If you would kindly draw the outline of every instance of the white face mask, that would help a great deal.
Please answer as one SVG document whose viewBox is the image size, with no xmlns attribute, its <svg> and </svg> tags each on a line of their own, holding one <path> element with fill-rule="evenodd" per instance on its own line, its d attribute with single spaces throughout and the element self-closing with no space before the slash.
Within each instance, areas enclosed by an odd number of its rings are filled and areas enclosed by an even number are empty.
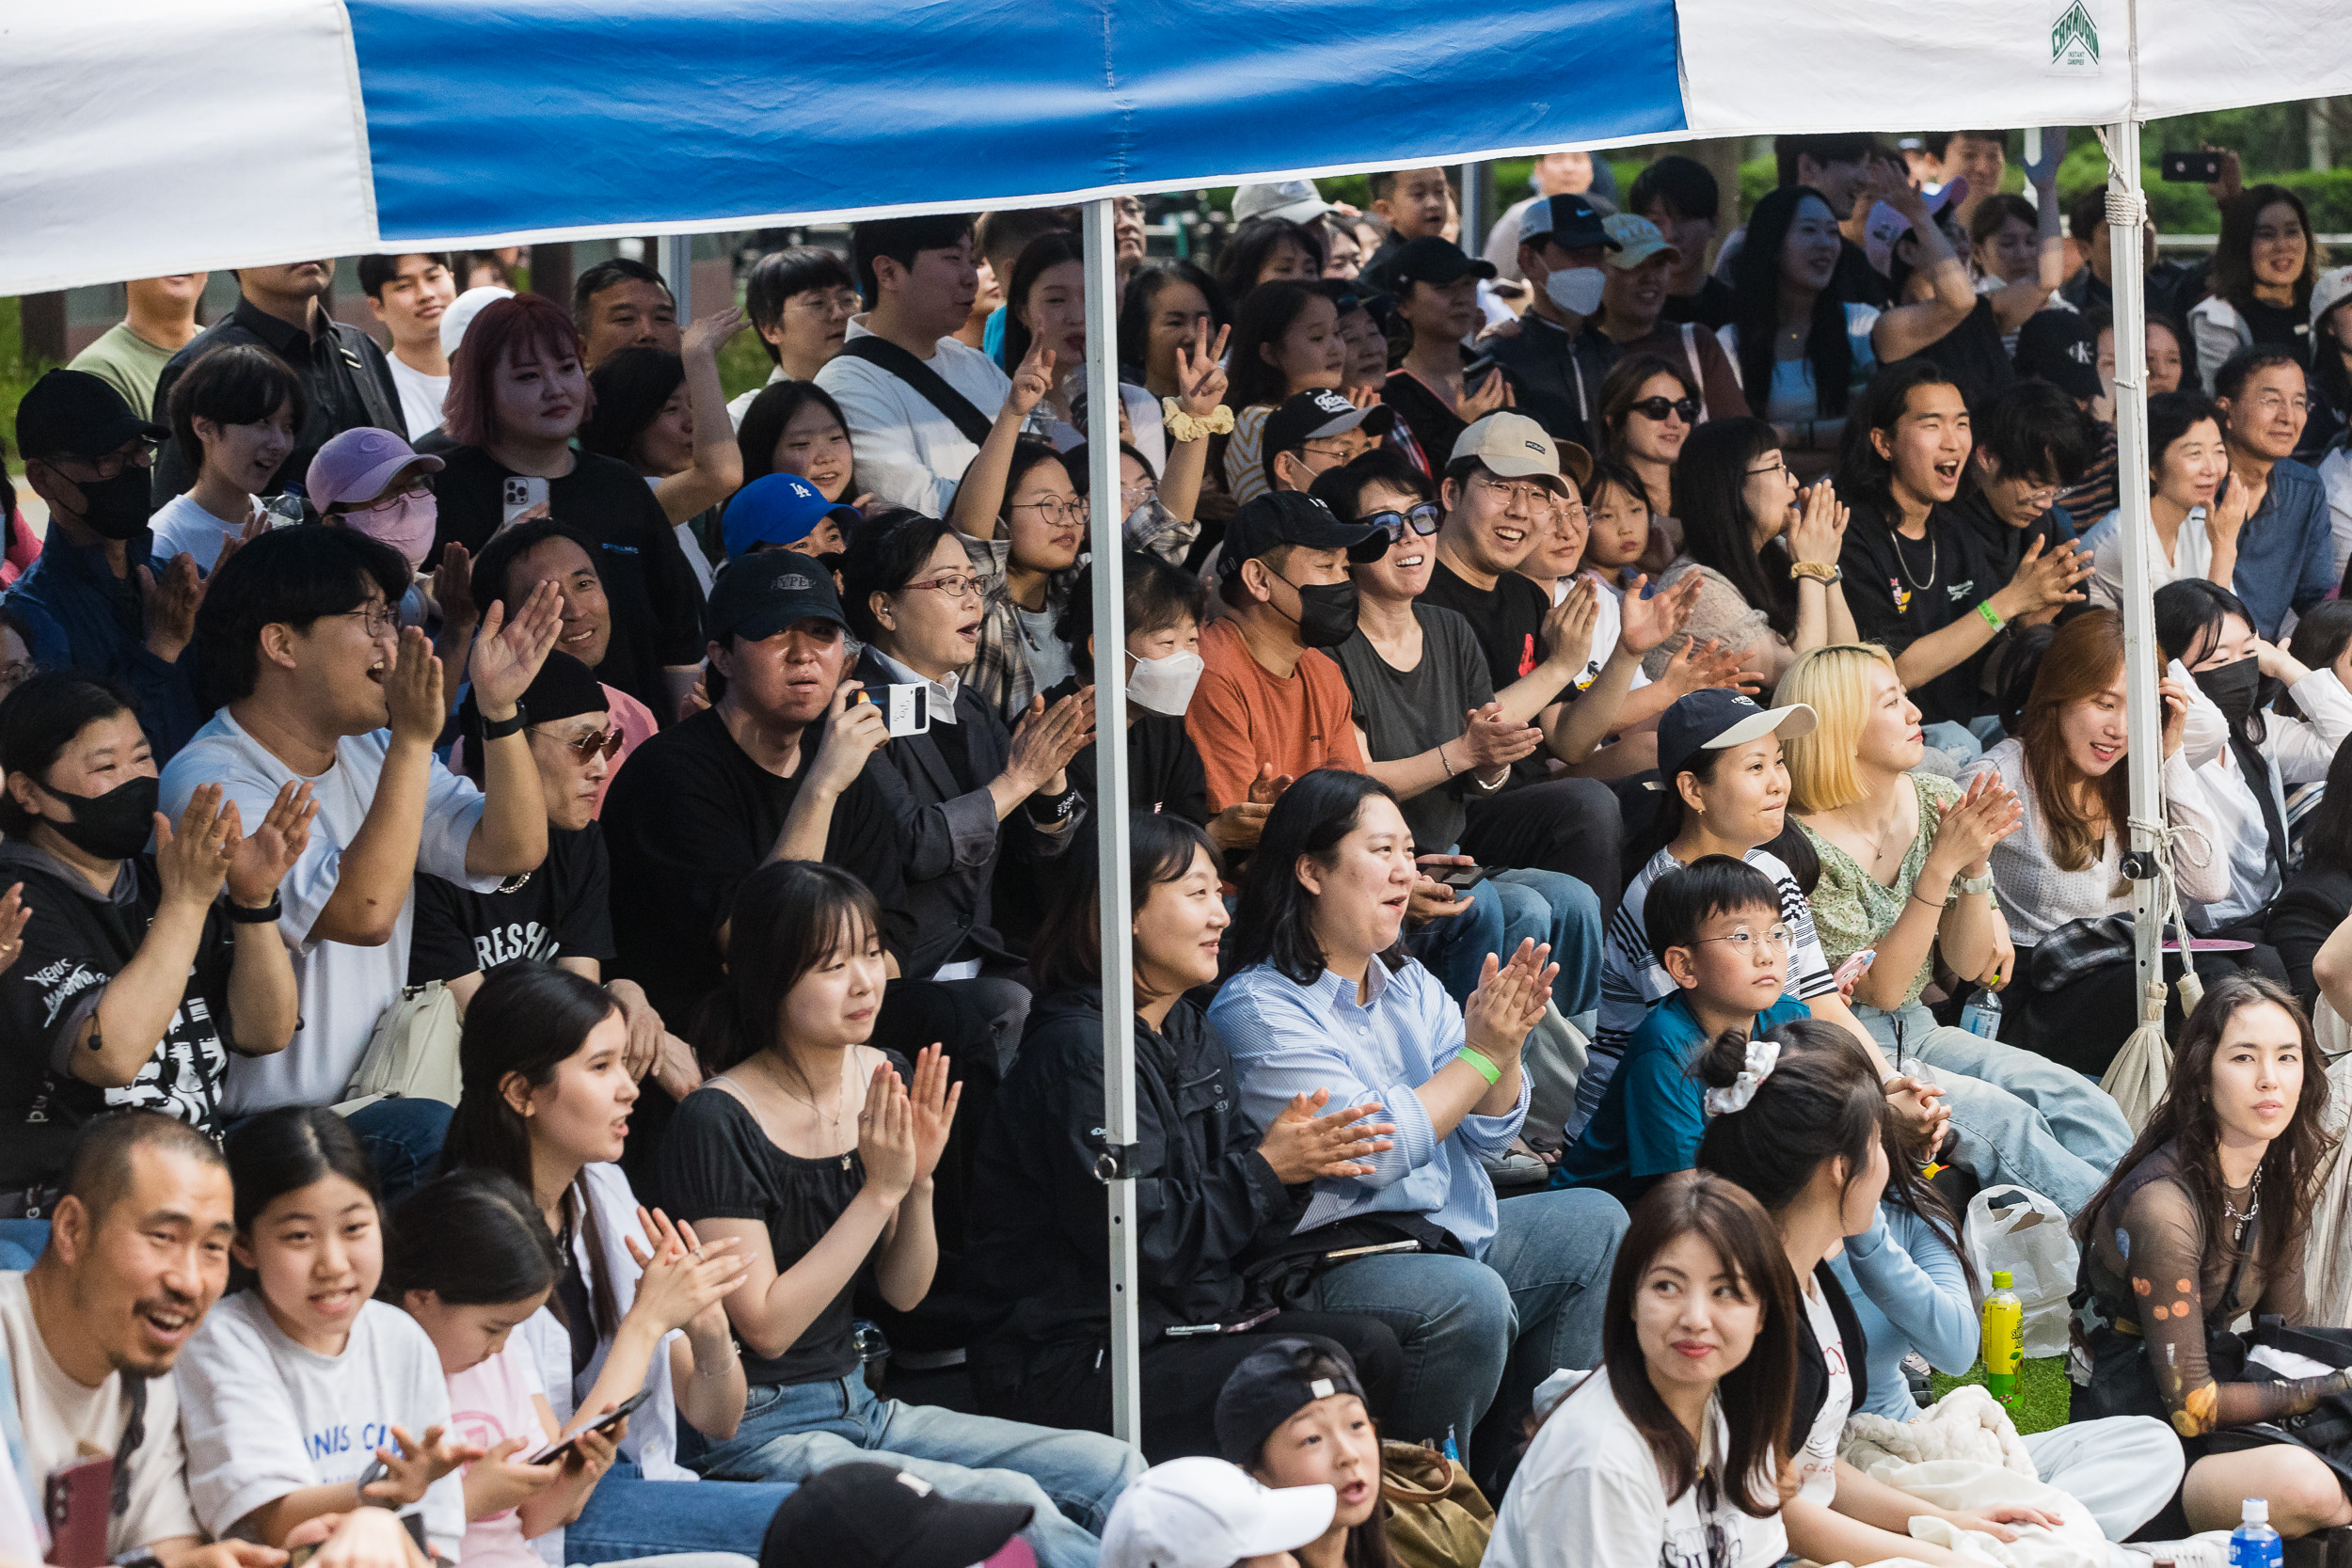
<svg viewBox="0 0 2352 1568">
<path fill-rule="evenodd" d="M 1600 268 L 1578 267 L 1553 271 L 1547 276 L 1545 286 L 1548 297 L 1564 311 L 1579 317 L 1588 317 L 1597 310 L 1602 302 L 1606 278 Z"/>
<path fill-rule="evenodd" d="M 1158 658 L 1137 658 L 1126 684 L 1126 698 L 1140 708 L 1157 715 L 1180 719 L 1185 714 L 1191 696 L 1206 667 L 1197 653 L 1180 652 Z"/>
</svg>

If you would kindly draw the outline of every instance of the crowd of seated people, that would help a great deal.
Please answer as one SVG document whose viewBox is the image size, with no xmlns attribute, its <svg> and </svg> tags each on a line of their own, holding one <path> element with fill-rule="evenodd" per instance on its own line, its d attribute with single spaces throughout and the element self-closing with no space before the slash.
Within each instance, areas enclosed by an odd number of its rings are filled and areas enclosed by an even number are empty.
<svg viewBox="0 0 2352 1568">
<path fill-rule="evenodd" d="M 1717 186 L 1690 158 L 1660 157 L 1618 198 L 1601 166 L 1550 161 L 1482 256 L 1446 169 L 1381 173 L 1361 214 L 1300 181 L 1243 188 L 1214 259 L 1153 261 L 1121 205 L 1116 428 L 1089 429 L 1085 255 L 1069 211 L 884 217 L 758 260 L 737 306 L 686 321 L 652 268 L 599 262 L 563 301 L 464 281 L 452 256 L 368 257 L 359 277 L 389 347 L 326 314 L 332 261 L 244 269 L 233 314 L 139 359 L 185 290 L 142 283 L 113 346 L 26 390 L 13 436 L 50 531 L 0 605 L 0 1338 L 1 1560 L 35 1561 L 79 1507 L 114 1560 L 194 1568 L 761 1563 L 1134 1565 L 1975 1560 L 1967 1538 L 2072 1531 L 2134 1560 L 2208 1550 L 2252 1495 L 2290 1537 L 2352 1525 L 2342 1474 L 2279 1423 L 2352 1392 L 2352 1372 L 2255 1380 L 2205 1331 L 2239 1312 L 2310 1323 L 2304 1260 L 2337 1126 L 2312 1027 L 2352 986 L 2352 614 L 2336 598 L 2352 541 L 2352 271 L 2327 272 L 2298 198 L 2228 175 L 2211 278 L 2153 268 L 2147 556 L 2162 674 L 2158 820 L 2132 819 L 2113 356 L 2100 211 L 2062 233 L 2052 140 L 2013 198 L 1998 133 L 1938 137 L 1924 187 L 1873 137 L 1780 137 L 1775 183 L 1714 253 Z M 2055 1203 L 2079 1243 L 2086 1367 L 2068 1424 L 2022 1436 L 2006 1488 L 1907 1491 L 1849 1457 L 1849 1418 L 1929 1421 L 1915 1363 L 1961 1374 L 1980 1354 L 1966 1196 L 2010 1185 Z M 2177 900 L 2169 1087 L 2134 1121 L 2100 1084 L 2148 1005 L 2135 965 L 2133 830 L 2156 831 Z M 1115 443 L 1117 556 L 1091 549 L 1095 442 Z M 748 324 L 773 369 L 730 403 L 720 350 Z M 1113 1140 L 1111 1041 L 1133 1037 L 1134 1142 Z M 1097 751 L 1104 680 L 1124 691 L 1123 767 Z M 1116 571 L 1124 645 L 1097 641 L 1096 573 Z"/>
</svg>

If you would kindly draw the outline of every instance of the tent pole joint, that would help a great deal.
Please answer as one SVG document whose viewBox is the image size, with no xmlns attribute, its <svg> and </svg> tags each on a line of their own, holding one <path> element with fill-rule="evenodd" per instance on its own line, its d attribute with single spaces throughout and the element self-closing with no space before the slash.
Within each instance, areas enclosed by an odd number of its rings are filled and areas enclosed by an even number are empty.
<svg viewBox="0 0 2352 1568">
<path fill-rule="evenodd" d="M 1105 1145 L 1094 1164 L 1094 1174 L 1097 1180 L 1105 1184 L 1120 1180 L 1136 1179 L 1138 1175 L 1141 1160 L 1139 1145 L 1134 1144 Z"/>
</svg>

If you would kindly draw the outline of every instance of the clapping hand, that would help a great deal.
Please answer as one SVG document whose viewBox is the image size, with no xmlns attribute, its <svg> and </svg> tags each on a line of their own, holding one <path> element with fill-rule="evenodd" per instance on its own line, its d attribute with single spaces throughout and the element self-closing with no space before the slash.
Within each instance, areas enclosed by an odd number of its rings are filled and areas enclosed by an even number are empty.
<svg viewBox="0 0 2352 1568">
<path fill-rule="evenodd" d="M 510 713 L 539 672 L 561 631 L 560 595 L 552 578 L 541 581 L 510 619 L 502 603 L 494 602 L 485 615 L 469 658 L 469 674 L 476 703 L 485 721 Z"/>
<path fill-rule="evenodd" d="M 1500 962 L 1496 954 L 1486 955 L 1479 983 L 1463 1012 L 1467 1044 L 1501 1069 L 1516 1063 L 1528 1035 L 1541 1019 L 1560 967 L 1548 961 L 1550 948 L 1525 939 L 1507 962 Z"/>
<path fill-rule="evenodd" d="M 963 1085 L 950 1082 L 950 1061 L 939 1042 L 920 1052 L 914 1066 L 914 1079 L 908 1096 L 915 1151 L 914 1181 L 919 1184 L 930 1180 L 946 1150 Z"/>
<path fill-rule="evenodd" d="M 279 791 L 258 829 L 231 847 L 227 886 L 231 899 L 246 907 L 264 906 L 306 850 L 318 808 L 309 781 L 290 781 Z"/>
<path fill-rule="evenodd" d="M 1963 875 L 1981 876 L 1990 848 L 2013 833 L 2022 823 L 2023 806 L 2016 796 L 1989 769 L 1974 777 L 1959 800 L 1938 806 L 1940 819 L 1931 852 L 1939 862 L 1938 874 L 1949 876 L 1948 867 L 1958 866 Z"/>
<path fill-rule="evenodd" d="M 1645 655 L 1684 628 L 1693 611 L 1703 583 L 1701 574 L 1692 571 L 1673 585 L 1645 597 L 1646 576 L 1636 575 L 1620 598 L 1620 644 L 1635 655 Z"/>
<path fill-rule="evenodd" d="M 1375 1173 L 1369 1158 L 1392 1148 L 1393 1124 L 1369 1122 L 1383 1107 L 1372 1102 L 1325 1113 L 1331 1092 L 1319 1088 L 1311 1094 L 1296 1094 L 1268 1129 L 1258 1150 L 1285 1185 L 1295 1185 L 1317 1179 L 1347 1179 Z"/>
</svg>

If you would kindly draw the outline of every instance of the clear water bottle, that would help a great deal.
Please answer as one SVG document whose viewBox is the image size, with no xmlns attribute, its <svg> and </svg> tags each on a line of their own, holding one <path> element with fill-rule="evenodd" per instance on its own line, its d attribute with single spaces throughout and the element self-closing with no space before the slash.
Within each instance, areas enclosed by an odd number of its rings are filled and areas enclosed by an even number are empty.
<svg viewBox="0 0 2352 1568">
<path fill-rule="evenodd" d="M 1997 1038 L 2002 1018 L 2002 1006 L 1998 994 L 1988 988 L 1979 988 L 1962 1012 L 1960 1027 L 1986 1038 Z"/>
<path fill-rule="evenodd" d="M 2268 1524 L 2266 1498 L 2248 1498 L 2243 1501 L 2242 1524 L 2230 1535 L 2229 1560 L 2232 1568 L 2282 1568 L 2283 1548 L 2281 1536 Z"/>
</svg>

